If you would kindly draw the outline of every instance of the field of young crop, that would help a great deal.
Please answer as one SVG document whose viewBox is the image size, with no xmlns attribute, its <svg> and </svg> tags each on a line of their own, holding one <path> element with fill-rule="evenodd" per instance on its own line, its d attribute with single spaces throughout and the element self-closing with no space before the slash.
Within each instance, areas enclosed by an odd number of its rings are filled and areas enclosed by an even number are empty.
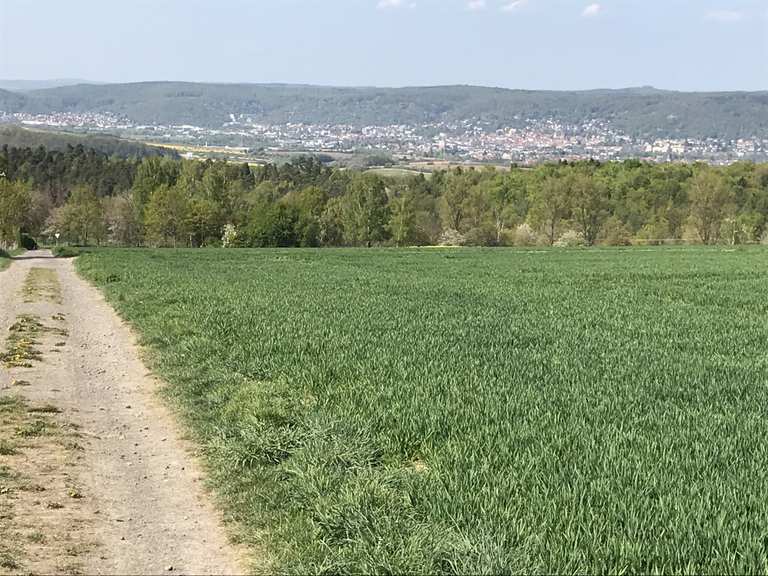
<svg viewBox="0 0 768 576">
<path fill-rule="evenodd" d="M 77 265 L 137 329 L 150 350 L 153 367 L 170 383 L 169 395 L 178 403 L 206 452 L 212 482 L 245 541 L 278 572 L 543 573 L 768 572 L 768 250 L 677 248 L 575 251 L 525 250 L 128 251 L 106 250 L 82 255 Z"/>
</svg>

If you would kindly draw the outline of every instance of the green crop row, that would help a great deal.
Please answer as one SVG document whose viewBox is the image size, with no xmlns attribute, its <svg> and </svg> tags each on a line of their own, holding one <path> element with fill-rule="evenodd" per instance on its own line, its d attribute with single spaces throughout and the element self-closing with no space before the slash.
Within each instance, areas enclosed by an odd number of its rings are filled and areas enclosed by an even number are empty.
<svg viewBox="0 0 768 576">
<path fill-rule="evenodd" d="M 139 331 L 155 369 L 170 383 L 168 390 L 205 450 L 211 480 L 226 511 L 266 570 L 288 573 L 739 573 L 768 571 L 768 353 L 768 252 L 758 248 L 739 250 L 690 248 L 575 251 L 527 250 L 460 250 L 196 251 L 104 250 L 82 255 L 77 266 Z"/>
</svg>

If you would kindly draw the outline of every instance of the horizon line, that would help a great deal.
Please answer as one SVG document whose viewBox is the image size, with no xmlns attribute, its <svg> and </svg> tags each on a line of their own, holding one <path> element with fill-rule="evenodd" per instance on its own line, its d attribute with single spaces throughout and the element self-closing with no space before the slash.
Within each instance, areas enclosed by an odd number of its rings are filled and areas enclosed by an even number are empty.
<svg viewBox="0 0 768 576">
<path fill-rule="evenodd" d="M 558 93 L 581 92 L 605 92 L 648 91 L 674 93 L 756 93 L 768 92 L 768 88 L 754 89 L 685 90 L 661 88 L 651 85 L 637 85 L 614 88 L 604 87 L 569 89 L 531 88 L 516 88 L 487 84 L 455 83 L 414 85 L 376 85 L 332 84 L 297 82 L 214 81 L 178 80 L 99 81 L 76 78 L 50 78 L 40 79 L 18 78 L 0 78 L 0 84 L 5 83 L 36 83 L 73 82 L 44 88 L 15 89 L 16 91 L 25 92 L 51 90 L 61 88 L 81 86 L 124 86 L 148 84 L 181 84 L 231 86 L 296 87 L 361 90 L 394 90 L 456 88 L 477 88 L 481 89 L 526 92 L 549 92 Z M 15 91 L 6 87 L 4 90 Z"/>
</svg>

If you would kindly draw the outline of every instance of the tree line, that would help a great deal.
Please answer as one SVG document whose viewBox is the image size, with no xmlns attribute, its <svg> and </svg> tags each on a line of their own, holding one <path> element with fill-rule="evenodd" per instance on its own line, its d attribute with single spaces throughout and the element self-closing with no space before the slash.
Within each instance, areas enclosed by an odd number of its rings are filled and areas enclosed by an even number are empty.
<svg viewBox="0 0 768 576">
<path fill-rule="evenodd" d="M 0 150 L 0 245 L 13 245 L 25 236 L 52 242 L 58 233 L 60 241 L 84 245 L 190 247 L 213 246 L 270 247 L 464 245 L 490 246 L 658 244 L 672 242 L 741 244 L 768 241 L 768 165 L 741 162 L 723 168 L 699 164 L 651 164 L 635 161 L 600 163 L 593 161 L 547 164 L 530 169 L 514 167 L 509 170 L 461 168 L 403 177 L 382 177 L 374 173 L 333 168 L 310 156 L 297 158 L 284 164 L 255 165 L 162 158 L 126 159 L 111 157 L 80 146 L 60 151 L 5 147 Z"/>
</svg>

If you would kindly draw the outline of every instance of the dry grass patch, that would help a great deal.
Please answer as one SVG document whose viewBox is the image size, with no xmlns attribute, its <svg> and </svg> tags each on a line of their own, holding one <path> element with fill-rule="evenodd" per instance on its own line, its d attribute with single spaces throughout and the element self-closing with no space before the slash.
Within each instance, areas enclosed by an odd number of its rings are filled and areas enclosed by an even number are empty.
<svg viewBox="0 0 768 576">
<path fill-rule="evenodd" d="M 28 303 L 40 301 L 48 301 L 57 303 L 61 303 L 61 288 L 58 277 L 57 272 L 49 268 L 41 268 L 33 267 L 29 272 L 26 278 L 23 290 L 24 301 Z"/>
<path fill-rule="evenodd" d="M 0 452 L 0 572 L 13 574 L 44 573 L 80 573 L 81 567 L 77 558 L 93 546 L 86 531 L 74 529 L 86 521 L 87 515 L 83 504 L 87 499 L 69 473 L 71 466 L 81 456 L 73 446 L 78 434 L 55 416 L 61 411 L 50 405 L 35 406 L 18 396 L 0 396 L 0 445 L 6 448 Z"/>
<path fill-rule="evenodd" d="M 39 317 L 32 315 L 20 315 L 9 329 L 6 351 L 0 354 L 0 362 L 7 368 L 31 368 L 33 362 L 42 360 L 42 353 L 39 348 L 41 344 L 40 338 L 48 334 L 60 337 L 68 337 L 68 331 L 62 328 L 47 326 L 42 323 Z"/>
</svg>

